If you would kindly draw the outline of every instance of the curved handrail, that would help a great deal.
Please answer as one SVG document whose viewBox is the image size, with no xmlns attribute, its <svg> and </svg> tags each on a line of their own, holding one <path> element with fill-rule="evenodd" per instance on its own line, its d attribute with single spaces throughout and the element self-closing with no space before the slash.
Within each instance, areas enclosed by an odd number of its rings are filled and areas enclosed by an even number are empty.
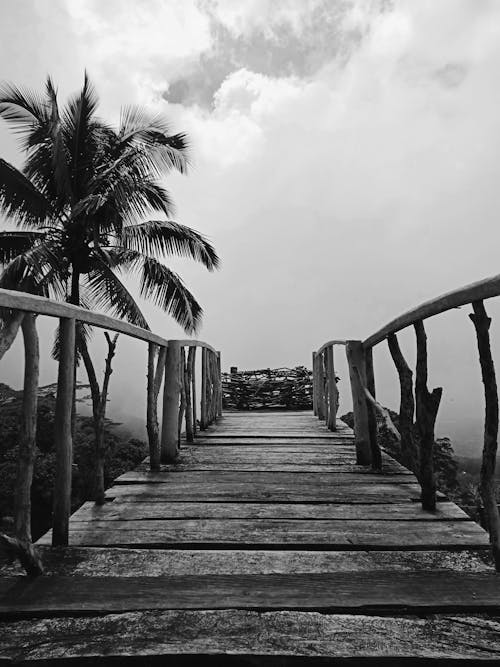
<svg viewBox="0 0 500 667">
<path fill-rule="evenodd" d="M 326 348 L 331 347 L 335 345 L 346 345 L 347 341 L 345 340 L 332 340 L 323 344 L 316 352 L 316 354 L 321 354 Z"/>
<path fill-rule="evenodd" d="M 386 339 L 390 334 L 395 333 L 417 322 L 447 311 L 456 308 L 478 301 L 500 295 L 500 274 L 468 285 L 425 302 L 391 321 L 366 339 L 362 343 L 364 349 L 369 349 Z"/>
<path fill-rule="evenodd" d="M 71 304 L 19 291 L 3 289 L 0 288 L 0 307 L 5 308 L 35 313 L 51 317 L 75 319 L 80 322 L 127 335 L 134 338 L 165 347 L 169 341 L 151 331 L 118 319 Z M 178 340 L 179 346 L 194 346 L 206 348 L 216 353 L 215 349 L 207 343 L 193 339 Z"/>
</svg>

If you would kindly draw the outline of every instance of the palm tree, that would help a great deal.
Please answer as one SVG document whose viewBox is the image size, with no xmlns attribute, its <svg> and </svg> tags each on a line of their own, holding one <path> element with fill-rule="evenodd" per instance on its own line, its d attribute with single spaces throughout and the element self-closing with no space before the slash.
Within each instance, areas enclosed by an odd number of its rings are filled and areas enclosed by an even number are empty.
<svg viewBox="0 0 500 667">
<path fill-rule="evenodd" d="M 86 74 L 82 88 L 61 110 L 53 81 L 48 77 L 43 95 L 8 83 L 0 86 L 0 115 L 19 136 L 26 160 L 21 171 L 0 158 L 0 212 L 17 225 L 17 230 L 0 232 L 0 263 L 4 268 L 0 278 L 0 287 L 27 291 L 67 301 L 87 308 L 100 309 L 144 328 L 149 327 L 139 306 L 119 277 L 125 273 L 138 274 L 141 296 L 154 302 L 173 317 L 189 333 L 194 332 L 201 319 L 202 309 L 179 276 L 161 261 L 163 257 L 174 255 L 190 257 L 210 270 L 217 268 L 219 260 L 213 247 L 201 234 L 171 220 L 173 209 L 171 198 L 161 183 L 161 178 L 173 168 L 184 174 L 188 165 L 187 140 L 185 134 L 172 134 L 162 116 L 150 116 L 141 108 L 129 107 L 122 111 L 118 130 L 96 117 L 98 98 Z M 9 347 L 22 320 L 7 314 L 0 336 L 0 356 Z M 82 328 L 78 343 L 90 380 L 93 372 Z M 23 534 L 22 540 L 29 543 L 29 536 Z"/>
<path fill-rule="evenodd" d="M 0 233 L 0 262 L 5 267 L 0 279 L 1 288 L 25 289 L 87 307 L 103 309 L 134 324 L 147 328 L 147 323 L 137 303 L 120 279 L 120 273 L 136 273 L 140 278 L 140 295 L 151 300 L 172 316 L 190 334 L 200 322 L 202 309 L 179 276 L 159 260 L 166 255 L 186 256 L 200 262 L 210 271 L 218 267 L 218 257 L 212 245 L 199 233 L 170 219 L 173 209 L 171 197 L 158 180 L 172 168 L 184 173 L 188 163 L 185 134 L 170 134 L 166 121 L 160 116 L 151 117 L 138 107 L 128 107 L 122 111 L 119 129 L 115 130 L 96 117 L 97 97 L 86 74 L 83 87 L 61 112 L 53 82 L 48 77 L 44 96 L 9 84 L 0 87 L 0 114 L 20 136 L 27 160 L 21 171 L 0 158 L 0 210 L 19 227 L 20 231 Z M 161 219 L 143 219 L 160 214 Z"/>
</svg>

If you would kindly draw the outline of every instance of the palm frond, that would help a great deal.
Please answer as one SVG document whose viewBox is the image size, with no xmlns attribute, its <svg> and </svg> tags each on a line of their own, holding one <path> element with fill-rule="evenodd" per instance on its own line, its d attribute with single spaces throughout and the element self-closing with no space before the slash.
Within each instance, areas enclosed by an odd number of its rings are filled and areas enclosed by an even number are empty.
<svg viewBox="0 0 500 667">
<path fill-rule="evenodd" d="M 156 260 L 149 257 L 144 257 L 140 286 L 140 293 L 142 297 L 151 300 L 174 318 L 177 323 L 181 325 L 188 334 L 194 333 L 199 325 L 203 312 L 201 307 L 178 275 Z"/>
<path fill-rule="evenodd" d="M 38 93 L 29 89 L 19 87 L 12 83 L 5 82 L 0 85 L 0 117 L 13 126 L 15 132 L 24 137 L 24 146 L 29 139 L 29 135 L 46 122 L 47 118 L 47 110 L 45 101 L 42 96 Z"/>
<path fill-rule="evenodd" d="M 108 312 L 116 317 L 125 319 L 133 324 L 149 330 L 149 326 L 142 312 L 130 293 L 108 265 L 106 261 L 106 257 L 101 257 L 94 253 L 93 264 L 95 268 L 85 275 L 86 283 L 86 289 L 93 303 L 96 307 Z"/>
<path fill-rule="evenodd" d="M 36 226 L 45 221 L 50 211 L 50 203 L 28 178 L 11 164 L 0 158 L 0 212 L 13 219 L 16 223 L 26 226 Z"/>
<path fill-rule="evenodd" d="M 46 90 L 50 114 L 51 157 L 54 180 L 58 197 L 61 202 L 69 202 L 73 200 L 69 164 L 69 155 L 65 144 L 63 131 L 57 98 L 57 92 L 50 77 L 47 77 Z"/>
<path fill-rule="evenodd" d="M 38 243 L 22 254 L 18 255 L 7 264 L 0 276 L 0 287 L 16 290 L 25 291 L 48 296 L 55 283 L 64 283 L 68 272 L 68 263 L 59 246 L 50 241 L 45 240 Z"/>
<path fill-rule="evenodd" d="M 201 263 L 210 271 L 219 267 L 219 258 L 214 248 L 203 235 L 188 227 L 171 221 L 154 221 L 154 220 L 124 227 L 120 241 L 124 248 L 137 250 L 142 253 L 156 257 L 163 255 L 173 255 L 189 257 Z"/>
</svg>

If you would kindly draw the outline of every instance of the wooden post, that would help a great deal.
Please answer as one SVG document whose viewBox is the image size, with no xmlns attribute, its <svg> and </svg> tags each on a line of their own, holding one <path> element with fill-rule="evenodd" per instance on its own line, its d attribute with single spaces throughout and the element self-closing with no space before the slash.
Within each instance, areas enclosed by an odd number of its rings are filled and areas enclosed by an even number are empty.
<svg viewBox="0 0 500 667">
<path fill-rule="evenodd" d="M 316 371 L 317 379 L 316 383 L 317 393 L 317 415 L 320 420 L 325 420 L 325 406 L 324 383 L 324 372 L 323 357 L 321 353 L 316 355 Z"/>
<path fill-rule="evenodd" d="M 416 334 L 417 347 L 416 382 L 415 390 L 416 400 L 416 420 L 420 441 L 420 473 L 419 478 L 422 491 L 422 509 L 429 511 L 434 511 L 436 507 L 436 485 L 433 456 L 434 446 L 434 427 L 442 394 L 442 388 L 436 388 L 430 393 L 427 387 L 427 339 L 423 323 L 420 319 L 414 326 Z"/>
<path fill-rule="evenodd" d="M 208 381 L 207 354 L 207 349 L 203 346 L 202 351 L 201 383 L 201 404 L 200 427 L 201 430 L 206 430 L 207 426 L 207 385 Z"/>
<path fill-rule="evenodd" d="M 178 419 L 178 445 L 180 448 L 182 424 L 186 411 L 186 397 L 185 374 L 186 359 L 184 346 L 180 346 L 179 374 L 180 400 Z"/>
<path fill-rule="evenodd" d="M 400 385 L 399 429 L 401 440 L 401 449 L 402 463 L 411 470 L 419 475 L 419 469 L 413 434 L 413 428 L 415 408 L 413 389 L 413 374 L 402 353 L 396 334 L 392 334 L 388 336 L 388 344 L 390 352 L 398 373 Z"/>
<path fill-rule="evenodd" d="M 219 350 L 217 353 L 217 366 L 218 386 L 219 388 L 218 393 L 218 397 L 217 416 L 222 418 L 223 400 L 222 374 L 221 367 L 221 353 Z"/>
<path fill-rule="evenodd" d="M 186 441 L 190 443 L 194 441 L 193 428 L 192 392 L 192 351 L 194 347 L 190 346 L 188 351 L 187 362 L 184 366 L 184 378 L 183 378 L 185 390 L 186 430 Z"/>
<path fill-rule="evenodd" d="M 193 428 L 193 436 L 195 436 L 198 428 L 197 423 L 197 406 L 196 399 L 197 401 L 196 384 L 196 346 L 191 346 L 189 352 L 188 359 L 190 359 L 191 367 L 192 393 L 192 410 L 193 414 L 192 418 Z"/>
<path fill-rule="evenodd" d="M 364 389 L 366 385 L 366 378 L 365 357 L 363 347 L 361 341 L 351 340 L 346 342 L 346 352 L 349 370 L 353 407 L 355 440 L 357 465 L 368 465 L 372 463 L 370 441 L 370 437 L 367 404 Z"/>
<path fill-rule="evenodd" d="M 333 346 L 328 346 L 326 350 L 327 380 L 328 391 L 329 415 L 327 427 L 332 431 L 336 431 L 336 418 L 338 407 L 338 398 L 335 375 L 334 362 L 334 351 Z"/>
<path fill-rule="evenodd" d="M 68 318 L 60 318 L 60 351 L 58 373 L 58 381 L 54 423 L 55 429 L 54 440 L 55 444 L 56 462 L 53 513 L 53 523 L 52 546 L 64 546 L 68 544 L 69 532 L 69 519 L 71 508 L 72 452 L 72 443 L 71 424 L 72 416 L 75 358 L 75 320 Z"/>
<path fill-rule="evenodd" d="M 318 399 L 317 384 L 317 375 L 316 352 L 312 352 L 312 362 L 313 384 L 312 388 L 313 390 L 313 412 L 316 417 L 318 413 L 317 404 Z"/>
<path fill-rule="evenodd" d="M 376 470 L 382 470 L 382 458 L 380 449 L 377 438 L 377 423 L 375 409 L 371 403 L 367 400 L 368 422 L 372 463 L 372 467 Z M 366 387 L 375 400 L 376 394 L 373 361 L 373 353 L 372 348 L 364 349 L 365 355 Z"/>
<path fill-rule="evenodd" d="M 161 442 L 161 463 L 167 463 L 175 462 L 178 452 L 178 431 L 179 403 L 181 387 L 180 386 L 180 346 L 179 341 L 172 340 L 168 341 L 165 368 L 164 392 L 163 401 L 163 412 Z"/>
<path fill-rule="evenodd" d="M 474 313 L 469 315 L 475 327 L 484 389 L 485 405 L 484 441 L 480 479 L 480 491 L 485 510 L 492 549 L 496 570 L 500 572 L 500 518 L 496 494 L 495 474 L 498 439 L 499 410 L 498 403 L 498 394 L 495 370 L 491 352 L 489 331 L 491 320 L 487 315 L 482 300 L 472 303 Z"/>
</svg>

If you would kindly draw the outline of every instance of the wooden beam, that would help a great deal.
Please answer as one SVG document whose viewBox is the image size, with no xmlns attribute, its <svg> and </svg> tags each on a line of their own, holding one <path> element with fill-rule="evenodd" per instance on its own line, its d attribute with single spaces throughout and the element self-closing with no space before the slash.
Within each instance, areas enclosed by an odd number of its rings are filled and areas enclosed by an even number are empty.
<svg viewBox="0 0 500 667">
<path fill-rule="evenodd" d="M 218 392 L 218 397 L 217 416 L 222 418 L 222 403 L 223 399 L 222 390 L 222 382 L 221 359 L 221 353 L 219 350 L 217 353 L 217 370 Z"/>
<path fill-rule="evenodd" d="M 381 342 L 391 333 L 395 333 L 413 324 L 451 309 L 460 307 L 471 303 L 500 295 L 500 274 L 468 285 L 428 301 L 394 319 L 363 341 L 363 346 L 367 348 L 372 347 Z"/>
<path fill-rule="evenodd" d="M 427 339 L 423 322 L 419 321 L 414 325 L 416 334 L 417 346 L 416 385 L 415 389 L 416 397 L 416 420 L 420 441 L 420 474 L 418 475 L 422 490 L 422 509 L 434 512 L 436 508 L 436 485 L 433 456 L 434 446 L 434 427 L 442 394 L 442 388 L 437 388 L 429 392 L 427 386 Z"/>
<path fill-rule="evenodd" d="M 356 457 L 358 465 L 370 465 L 372 462 L 367 404 L 364 389 L 366 385 L 366 373 L 364 352 L 361 341 L 352 340 L 347 342 L 346 352 L 349 369 L 349 373 L 353 405 L 354 425 L 356 452 Z"/>
<path fill-rule="evenodd" d="M 317 375 L 317 368 L 316 359 L 317 353 L 313 351 L 312 356 L 312 362 L 313 384 L 313 412 L 316 417 L 318 413 L 317 405 L 318 405 Z"/>
<path fill-rule="evenodd" d="M 55 430 L 54 437 L 56 457 L 56 465 L 54 489 L 53 521 L 52 546 L 64 546 L 68 544 L 69 528 L 69 519 L 71 507 L 72 451 L 72 441 L 71 422 L 72 418 L 75 356 L 75 319 L 61 318 L 60 323 L 60 352 L 58 374 L 58 380 L 54 426 Z"/>
<path fill-rule="evenodd" d="M 485 405 L 484 440 L 481 471 L 480 476 L 480 492 L 484 504 L 496 570 L 500 572 L 500 518 L 497 500 L 495 476 L 499 417 L 498 394 L 494 364 L 491 353 L 489 330 L 492 319 L 488 317 L 482 301 L 472 303 L 474 313 L 469 315 L 475 327 L 484 389 Z"/>
<path fill-rule="evenodd" d="M 178 453 L 178 426 L 180 391 L 181 391 L 179 374 L 180 364 L 180 346 L 178 341 L 169 341 L 167 349 L 165 368 L 164 393 L 163 400 L 163 413 L 161 443 L 161 463 L 167 463 L 175 461 Z"/>
</svg>

